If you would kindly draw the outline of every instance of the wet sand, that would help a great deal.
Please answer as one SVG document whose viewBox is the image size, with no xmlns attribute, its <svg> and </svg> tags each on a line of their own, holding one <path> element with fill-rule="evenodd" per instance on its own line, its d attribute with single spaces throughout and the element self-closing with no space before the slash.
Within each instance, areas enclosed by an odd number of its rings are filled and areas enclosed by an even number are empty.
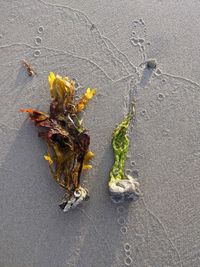
<svg viewBox="0 0 200 267">
<path fill-rule="evenodd" d="M 200 238 L 199 232 L 200 214 L 199 198 L 200 186 L 199 173 L 200 167 L 200 120 L 199 35 L 199 1 L 173 1 L 113 1 L 70 1 L 58 0 L 54 3 L 32 0 L 18 2 L 2 3 L 0 13 L 1 90 L 0 107 L 1 120 L 0 125 L 1 136 L 0 143 L 1 150 L 0 159 L 1 178 L 0 197 L 0 267 L 28 266 L 41 267 L 67 266 L 86 267 L 119 267 L 123 266 L 152 267 L 181 266 L 185 267 L 200 266 L 199 252 Z M 88 86 L 97 88 L 97 94 L 88 106 L 84 116 L 85 126 L 90 130 L 91 140 L 91 148 L 96 155 L 92 161 L 93 169 L 82 176 L 82 184 L 90 190 L 90 200 L 69 213 L 64 213 L 59 209 L 58 204 L 63 195 L 63 191 L 52 179 L 47 163 L 43 159 L 46 147 L 37 135 L 37 130 L 18 109 L 32 107 L 42 110 L 47 110 L 49 105 L 49 92 L 47 78 L 49 71 L 76 78 L 84 91 Z M 111 136 L 113 130 L 127 112 L 133 98 L 136 102 L 136 117 L 129 130 L 129 137 L 131 142 L 126 165 L 126 173 L 134 176 L 140 182 L 143 195 L 135 202 L 115 204 L 109 198 L 107 185 L 110 169 L 113 163 L 113 154 L 111 146 Z M 38 73 L 33 77 L 29 77 L 21 63 L 21 59 L 26 59 Z M 145 62 L 152 58 L 158 63 L 155 69 L 147 68 Z"/>
</svg>

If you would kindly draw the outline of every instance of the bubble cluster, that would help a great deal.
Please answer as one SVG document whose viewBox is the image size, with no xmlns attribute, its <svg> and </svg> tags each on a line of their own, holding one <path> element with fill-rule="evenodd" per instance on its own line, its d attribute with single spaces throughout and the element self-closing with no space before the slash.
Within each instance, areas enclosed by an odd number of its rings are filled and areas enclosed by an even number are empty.
<svg viewBox="0 0 200 267">
<path fill-rule="evenodd" d="M 125 265 L 129 266 L 130 265 L 132 264 L 131 251 L 131 245 L 129 243 L 125 243 L 123 247 L 124 248 L 125 256 L 124 261 Z"/>
<path fill-rule="evenodd" d="M 34 40 L 36 46 L 37 44 L 37 46 L 41 45 L 42 41 L 42 38 L 40 36 L 36 36 Z M 43 26 L 39 26 L 37 31 L 40 35 L 41 34 L 44 32 L 44 27 Z M 39 50 L 35 50 L 34 53 L 34 57 L 39 57 L 41 55 L 41 51 Z"/>
<path fill-rule="evenodd" d="M 150 42 L 146 42 L 146 35 L 147 29 L 144 21 L 141 17 L 140 19 L 135 20 L 132 22 L 133 32 L 132 30 L 130 41 L 133 46 L 138 47 L 140 52 L 143 54 L 143 55 L 145 59 L 145 54 L 146 46 L 150 45 Z"/>
</svg>

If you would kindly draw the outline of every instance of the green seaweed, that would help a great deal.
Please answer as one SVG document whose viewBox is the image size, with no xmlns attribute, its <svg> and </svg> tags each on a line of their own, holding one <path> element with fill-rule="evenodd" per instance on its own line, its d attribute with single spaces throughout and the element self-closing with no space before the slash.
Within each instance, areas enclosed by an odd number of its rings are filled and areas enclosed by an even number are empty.
<svg viewBox="0 0 200 267">
<path fill-rule="evenodd" d="M 113 149 L 114 153 L 114 163 L 112 168 L 110 172 L 110 180 L 109 184 L 117 180 L 120 180 L 124 178 L 124 167 L 129 145 L 129 140 L 126 134 L 126 132 L 129 126 L 130 122 L 132 118 L 132 114 L 127 114 L 129 115 L 126 115 L 122 122 L 116 127 L 113 133 L 112 144 Z"/>
<path fill-rule="evenodd" d="M 125 163 L 129 146 L 129 139 L 127 135 L 127 130 L 135 114 L 135 107 L 127 114 L 119 125 L 114 129 L 112 139 L 112 144 L 114 155 L 114 163 L 111 169 L 110 174 L 110 179 L 108 184 L 110 193 L 113 201 L 122 201 L 125 199 L 133 199 L 134 195 L 139 197 L 140 193 L 139 188 L 139 184 L 134 178 L 129 175 L 125 175 Z"/>
</svg>

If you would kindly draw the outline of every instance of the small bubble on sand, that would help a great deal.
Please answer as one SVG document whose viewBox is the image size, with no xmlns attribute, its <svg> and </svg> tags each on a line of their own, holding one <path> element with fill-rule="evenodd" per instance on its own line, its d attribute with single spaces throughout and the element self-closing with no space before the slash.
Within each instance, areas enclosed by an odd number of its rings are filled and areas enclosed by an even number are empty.
<svg viewBox="0 0 200 267">
<path fill-rule="evenodd" d="M 34 55 L 34 57 L 38 57 L 41 53 L 40 50 L 35 50 Z"/>
<path fill-rule="evenodd" d="M 42 38 L 40 37 L 36 37 L 35 39 L 35 43 L 36 45 L 40 45 L 42 42 Z"/>
<path fill-rule="evenodd" d="M 39 26 L 38 31 L 38 33 L 42 33 L 44 31 L 44 27 L 43 26 Z"/>
<path fill-rule="evenodd" d="M 122 234 L 126 234 L 127 232 L 127 227 L 126 226 L 122 226 L 120 229 L 120 231 Z"/>
<path fill-rule="evenodd" d="M 134 166 L 136 165 L 135 161 L 131 161 L 131 165 Z"/>
<path fill-rule="evenodd" d="M 130 266 L 132 263 L 132 258 L 130 257 L 126 257 L 124 260 L 124 262 L 126 266 Z"/>
<path fill-rule="evenodd" d="M 124 225 L 126 222 L 124 218 L 125 217 L 120 216 L 122 217 L 119 217 L 117 221 L 119 225 Z"/>
<path fill-rule="evenodd" d="M 159 93 L 157 98 L 158 98 L 159 101 L 163 101 L 165 97 L 164 94 L 160 93 Z"/>
<path fill-rule="evenodd" d="M 129 243 L 125 243 L 124 245 L 124 249 L 125 251 L 129 251 L 131 247 Z"/>
</svg>

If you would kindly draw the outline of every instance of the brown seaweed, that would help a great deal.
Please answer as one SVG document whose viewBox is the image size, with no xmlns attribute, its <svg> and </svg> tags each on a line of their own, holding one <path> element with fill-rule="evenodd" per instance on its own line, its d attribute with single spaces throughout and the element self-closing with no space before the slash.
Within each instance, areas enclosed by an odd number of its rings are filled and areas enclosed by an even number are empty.
<svg viewBox="0 0 200 267">
<path fill-rule="evenodd" d="M 67 191 L 59 206 L 65 211 L 75 207 L 84 200 L 88 199 L 88 191 L 80 185 L 80 179 L 82 170 L 90 169 L 92 166 L 88 164 L 90 159 L 95 155 L 89 150 L 90 141 L 90 137 L 87 130 L 82 125 L 82 121 L 80 117 L 81 110 L 84 110 L 89 100 L 94 96 L 96 89 L 91 89 L 89 87 L 78 101 L 75 100 L 75 82 L 66 77 L 63 78 L 51 72 L 48 77 L 51 96 L 51 100 L 50 109 L 48 113 L 35 110 L 36 109 L 21 109 L 22 112 L 28 112 L 30 118 L 39 128 L 39 136 L 44 140 L 47 145 L 47 153 L 44 157 L 48 162 L 51 173 L 57 183 Z"/>
</svg>

